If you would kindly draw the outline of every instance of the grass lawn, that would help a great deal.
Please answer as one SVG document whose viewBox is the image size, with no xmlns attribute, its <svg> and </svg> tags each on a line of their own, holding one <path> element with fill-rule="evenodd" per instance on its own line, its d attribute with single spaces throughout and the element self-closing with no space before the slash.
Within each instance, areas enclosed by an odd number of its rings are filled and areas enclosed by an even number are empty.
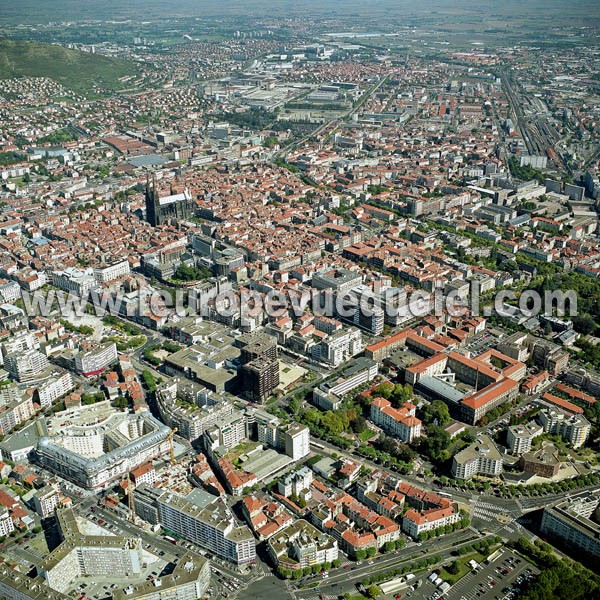
<svg viewBox="0 0 600 600">
<path fill-rule="evenodd" d="M 460 557 L 455 560 L 459 566 L 459 571 L 455 574 L 448 572 L 446 567 L 442 567 L 440 570 L 440 577 L 445 581 L 453 585 L 469 572 L 471 569 L 468 564 L 471 560 L 475 560 L 479 564 L 488 557 L 476 552 Z M 490 554 L 495 551 L 497 547 L 494 547 L 490 550 Z M 447 566 L 453 563 L 449 562 Z"/>
<path fill-rule="evenodd" d="M 364 431 L 359 434 L 359 438 L 364 442 L 366 442 L 376 435 L 376 433 L 369 429 L 365 429 Z"/>
</svg>

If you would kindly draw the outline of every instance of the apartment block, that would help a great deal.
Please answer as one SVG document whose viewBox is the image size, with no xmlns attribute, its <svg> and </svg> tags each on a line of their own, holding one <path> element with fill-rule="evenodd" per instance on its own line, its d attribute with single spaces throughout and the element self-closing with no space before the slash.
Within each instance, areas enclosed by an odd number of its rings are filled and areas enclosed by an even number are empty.
<svg viewBox="0 0 600 600">
<path fill-rule="evenodd" d="M 533 440 L 539 435 L 543 434 L 543 427 L 532 421 L 527 424 L 510 426 L 507 431 L 507 445 L 511 453 L 515 455 L 520 455 L 531 450 Z"/>
<path fill-rule="evenodd" d="M 501 454 L 496 446 L 489 436 L 482 435 L 477 438 L 477 441 L 454 456 L 452 464 L 452 475 L 458 479 L 469 479 L 476 475 L 498 476 L 502 471 L 503 467 L 503 459 Z"/>
<path fill-rule="evenodd" d="M 136 514 L 151 523 L 157 523 L 184 538 L 236 564 L 245 564 L 256 560 L 255 538 L 248 527 L 237 523 L 231 511 L 223 501 L 217 498 L 211 503 L 203 507 L 198 506 L 175 493 L 142 485 L 134 493 L 134 502 Z"/>
<path fill-rule="evenodd" d="M 543 513 L 541 525 L 541 532 L 550 539 L 556 539 L 561 541 L 566 545 L 595 558 L 600 560 L 600 490 L 582 492 L 552 507 L 546 507 Z"/>
</svg>

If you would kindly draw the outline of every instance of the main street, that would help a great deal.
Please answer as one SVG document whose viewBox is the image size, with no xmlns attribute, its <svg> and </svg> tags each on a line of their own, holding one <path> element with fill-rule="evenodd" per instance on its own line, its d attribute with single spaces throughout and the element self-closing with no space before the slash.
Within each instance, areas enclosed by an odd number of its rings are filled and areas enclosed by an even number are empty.
<svg viewBox="0 0 600 600">
<path fill-rule="evenodd" d="M 403 549 L 391 555 L 380 555 L 353 567 L 337 569 L 335 573 L 331 570 L 328 579 L 317 576 L 313 578 L 319 584 L 315 587 L 290 589 L 293 598 L 308 600 L 315 597 L 315 591 L 326 596 L 335 596 L 349 592 L 356 591 L 356 585 L 367 577 L 392 570 L 402 566 L 429 556 L 436 556 L 436 562 L 443 562 L 452 557 L 454 553 L 462 547 L 469 546 L 475 541 L 479 541 L 490 538 L 487 536 L 481 536 L 469 528 L 440 538 L 433 538 L 420 544 L 411 543 Z"/>
</svg>

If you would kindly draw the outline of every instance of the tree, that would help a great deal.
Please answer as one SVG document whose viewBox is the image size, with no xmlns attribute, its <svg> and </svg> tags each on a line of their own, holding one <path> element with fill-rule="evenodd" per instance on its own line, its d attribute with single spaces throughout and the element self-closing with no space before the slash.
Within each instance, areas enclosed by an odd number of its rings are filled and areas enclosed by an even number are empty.
<svg viewBox="0 0 600 600">
<path fill-rule="evenodd" d="M 288 408 L 290 413 L 293 414 L 297 414 L 299 410 L 300 406 L 300 402 L 298 398 L 294 397 L 291 397 L 288 403 Z"/>
<path fill-rule="evenodd" d="M 366 593 L 368 598 L 375 598 L 381 594 L 382 593 L 380 589 L 377 585 L 372 585 L 367 588 Z"/>
<path fill-rule="evenodd" d="M 590 335 L 594 333 L 597 326 L 592 316 L 588 314 L 584 314 L 573 317 L 573 326 L 576 331 L 584 335 Z"/>
<path fill-rule="evenodd" d="M 388 400 L 392 395 L 394 391 L 395 387 L 394 385 L 388 382 L 384 382 L 378 386 L 373 390 L 372 397 L 382 397 Z"/>
<path fill-rule="evenodd" d="M 458 574 L 460 570 L 460 566 L 458 562 L 459 561 L 454 561 L 451 563 L 446 568 L 446 569 L 449 573 L 454 575 Z"/>
<path fill-rule="evenodd" d="M 208 278 L 212 275 L 211 271 L 205 267 L 201 266 L 189 266 L 183 263 L 181 263 L 177 268 L 173 276 L 174 280 L 187 282 L 191 281 L 195 281 Z"/>
<path fill-rule="evenodd" d="M 142 373 L 142 377 L 147 388 L 150 393 L 154 393 L 157 389 L 157 385 L 155 380 L 151 372 L 145 369 Z"/>
<path fill-rule="evenodd" d="M 421 418 L 426 425 L 434 424 L 442 427 L 450 423 L 451 419 L 448 407 L 442 400 L 435 400 L 423 409 Z"/>
<path fill-rule="evenodd" d="M 365 559 L 367 555 L 365 550 L 359 549 L 361 550 L 356 551 L 355 556 L 356 560 L 361 561 Z"/>
<path fill-rule="evenodd" d="M 449 433 L 439 426 L 429 426 L 427 433 L 427 437 L 422 439 L 420 443 L 420 447 L 422 450 L 432 461 L 443 462 L 449 458 L 448 449 L 451 439 Z"/>
<path fill-rule="evenodd" d="M 368 423 L 366 419 L 361 415 L 357 415 L 356 419 L 352 420 L 350 424 L 353 432 L 359 434 L 365 431 L 368 427 Z"/>
</svg>

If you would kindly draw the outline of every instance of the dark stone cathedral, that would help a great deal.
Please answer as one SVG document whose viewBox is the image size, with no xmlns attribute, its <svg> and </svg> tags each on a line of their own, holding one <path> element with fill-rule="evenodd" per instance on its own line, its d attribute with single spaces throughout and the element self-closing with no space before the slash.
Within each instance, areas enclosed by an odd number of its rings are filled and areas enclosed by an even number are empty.
<svg viewBox="0 0 600 600">
<path fill-rule="evenodd" d="M 195 202 L 187 188 L 181 193 L 174 194 L 171 189 L 171 194 L 163 197 L 159 197 L 158 188 L 154 177 L 151 182 L 147 179 L 145 196 L 146 218 L 151 225 L 155 226 L 183 219 L 187 219 L 193 216 L 195 212 Z"/>
</svg>

